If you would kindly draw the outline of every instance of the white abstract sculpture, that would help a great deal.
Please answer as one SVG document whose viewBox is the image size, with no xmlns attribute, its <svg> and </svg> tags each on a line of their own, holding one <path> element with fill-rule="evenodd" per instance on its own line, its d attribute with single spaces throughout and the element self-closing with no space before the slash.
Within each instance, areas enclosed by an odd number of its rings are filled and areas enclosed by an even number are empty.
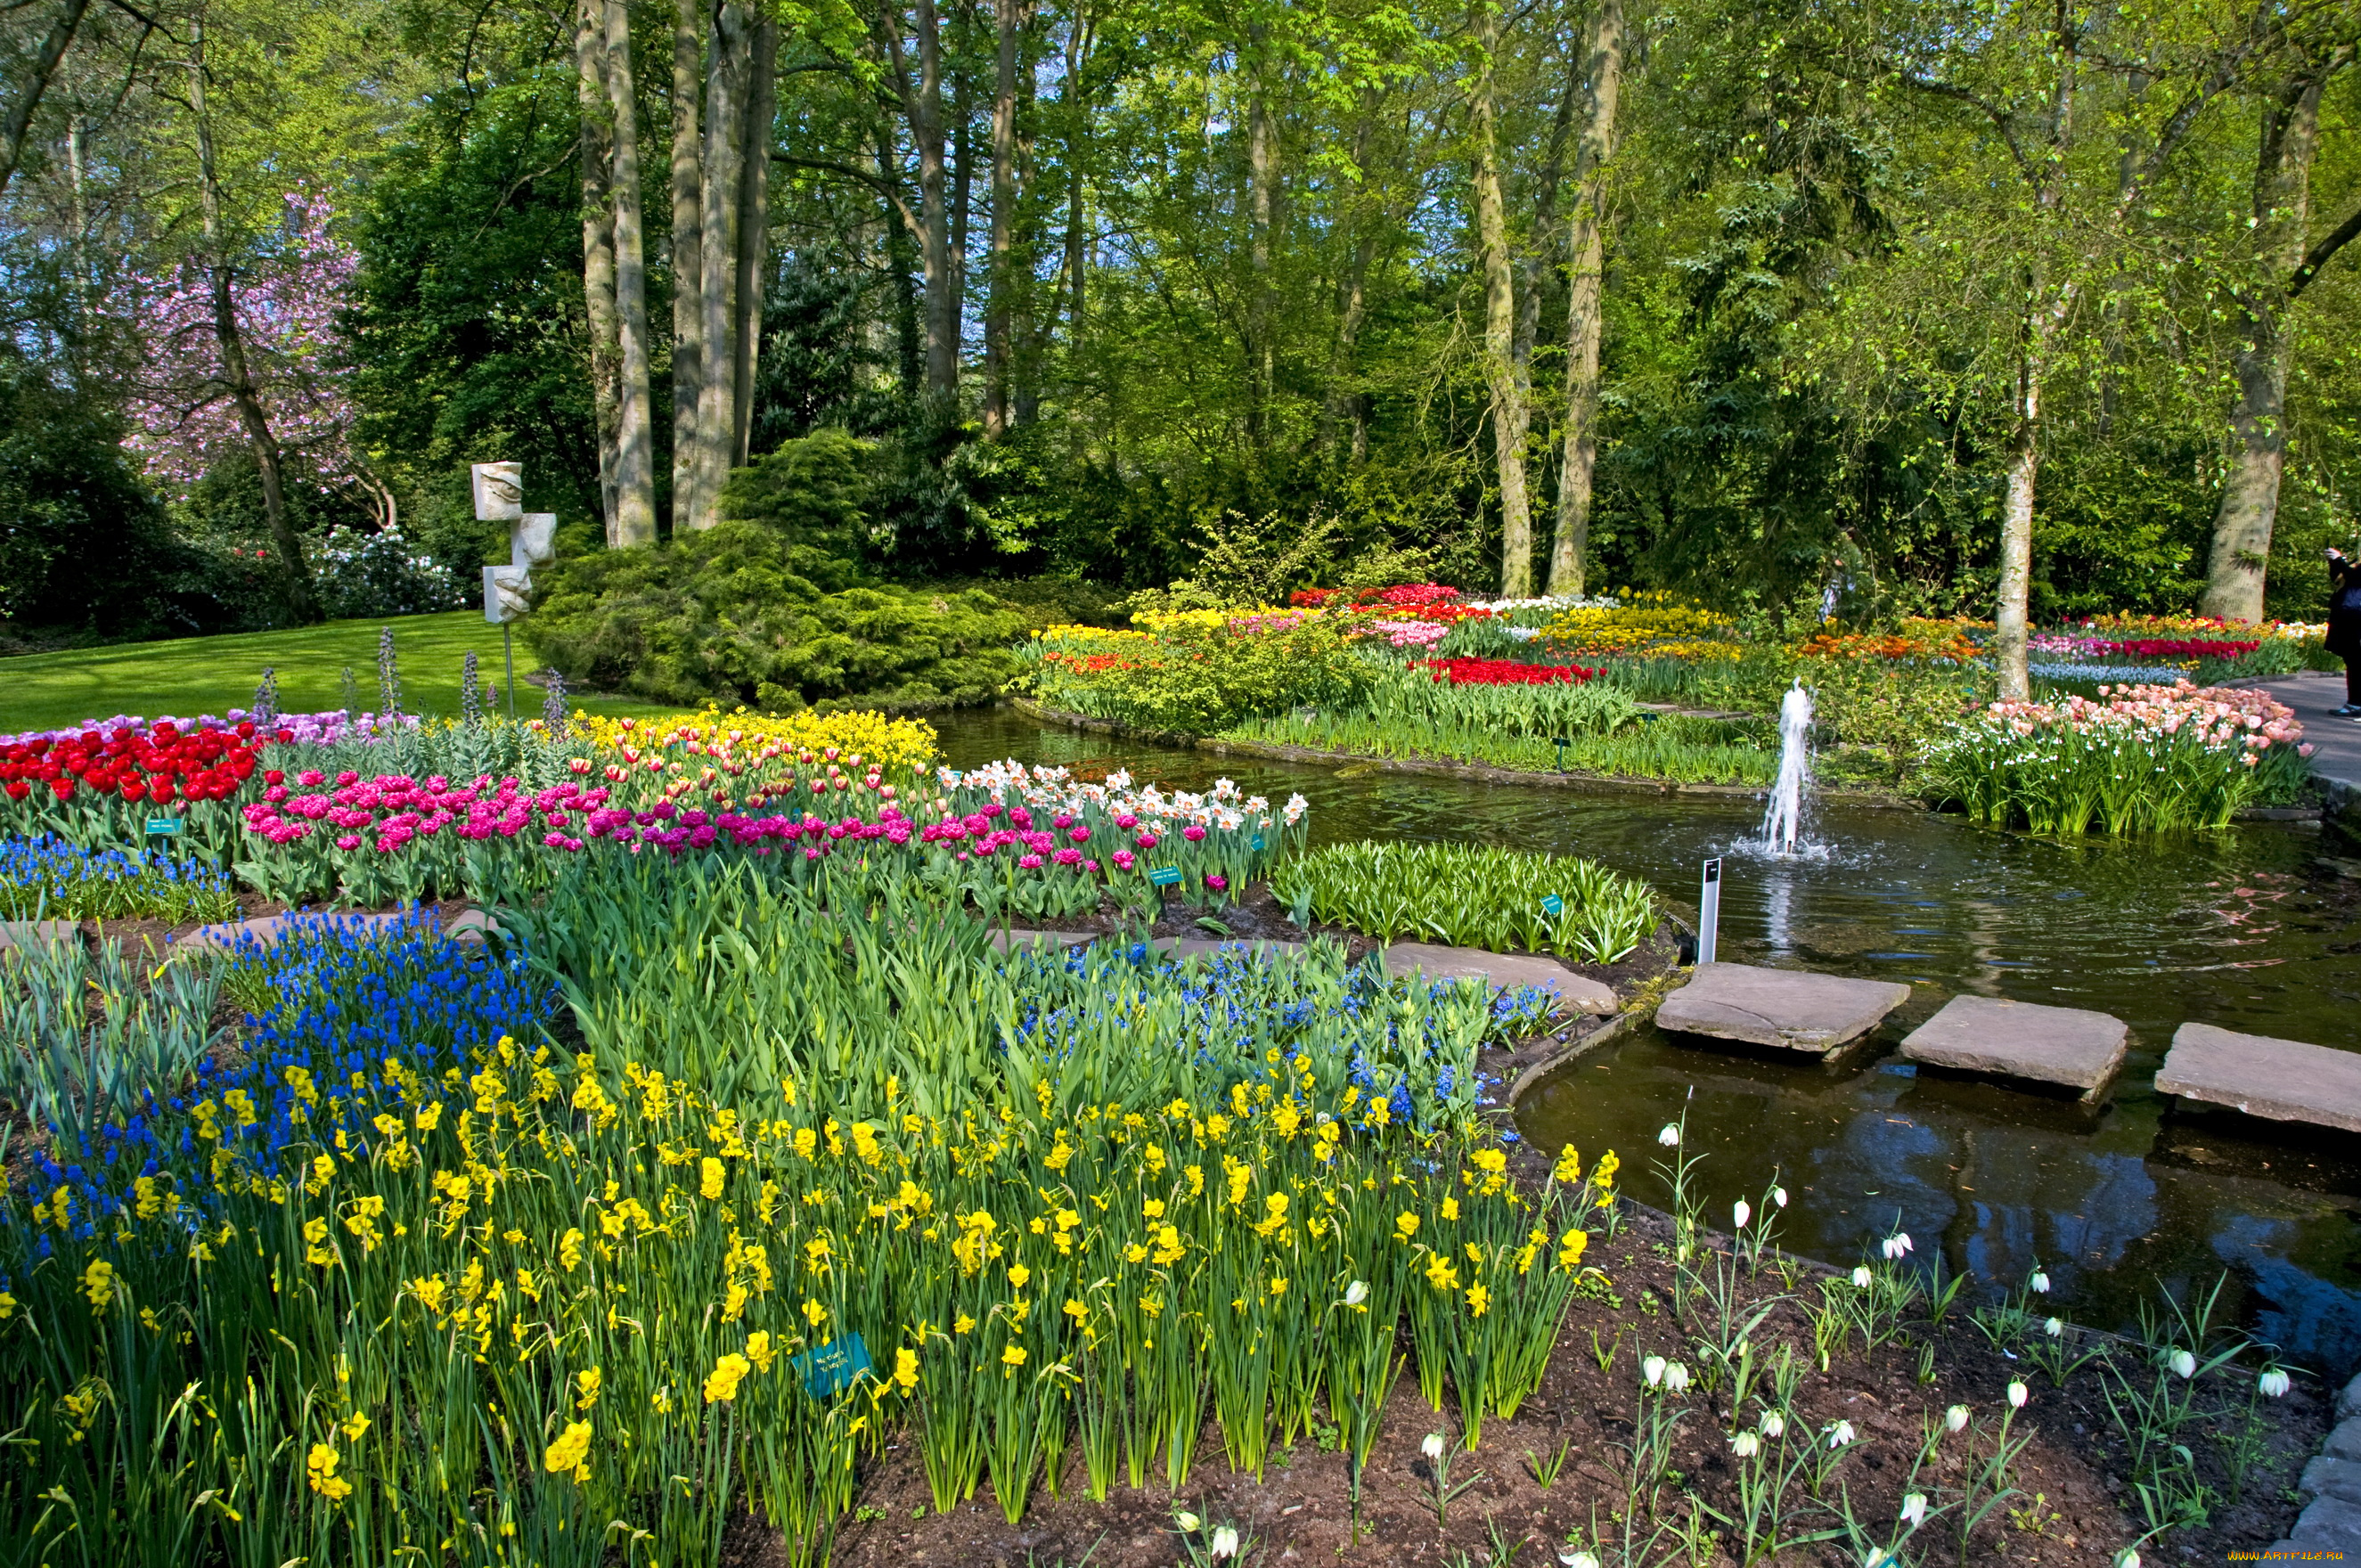
<svg viewBox="0 0 2361 1568">
<path fill-rule="evenodd" d="M 484 613 L 487 621 L 506 626 L 530 613 L 531 569 L 554 561 L 555 514 L 522 511 L 522 464 L 512 462 L 472 465 L 470 473 L 476 513 L 479 521 L 506 521 L 511 524 L 511 559 L 507 566 L 489 565 L 483 568 Z"/>
</svg>

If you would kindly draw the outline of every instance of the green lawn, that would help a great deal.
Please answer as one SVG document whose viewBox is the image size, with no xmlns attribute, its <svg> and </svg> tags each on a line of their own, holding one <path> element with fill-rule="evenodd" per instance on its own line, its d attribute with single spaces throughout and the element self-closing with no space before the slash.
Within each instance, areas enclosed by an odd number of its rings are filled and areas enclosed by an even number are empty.
<svg viewBox="0 0 2361 1568">
<path fill-rule="evenodd" d="M 471 649 L 478 653 L 482 678 L 504 685 L 501 630 L 468 610 L 387 620 L 348 620 L 294 630 L 138 643 L 0 659 L 0 733 L 60 727 L 120 714 L 192 716 L 249 707 L 266 664 L 277 667 L 281 712 L 323 711 L 344 707 L 343 672 L 350 667 L 363 709 L 379 707 L 378 651 L 381 628 L 394 629 L 405 710 L 443 717 L 457 713 L 463 657 Z M 538 663 L 519 637 L 515 649 L 519 717 L 538 715 L 543 690 L 521 679 Z M 620 699 L 584 701 L 577 706 L 602 714 L 653 715 L 673 710 Z"/>
</svg>

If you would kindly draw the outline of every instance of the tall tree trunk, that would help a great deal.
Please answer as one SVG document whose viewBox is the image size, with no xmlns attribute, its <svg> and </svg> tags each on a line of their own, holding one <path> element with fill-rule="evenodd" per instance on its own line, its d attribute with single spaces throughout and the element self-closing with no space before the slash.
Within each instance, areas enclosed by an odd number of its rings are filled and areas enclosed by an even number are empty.
<svg viewBox="0 0 2361 1568">
<path fill-rule="evenodd" d="M 313 623 L 323 619 L 307 563 L 286 510 L 280 447 L 270 427 L 247 358 L 232 289 L 233 273 L 221 209 L 219 179 L 207 105 L 203 19 L 191 23 L 190 97 L 199 152 L 202 233 L 209 262 L 214 331 L 222 357 L 223 378 L 253 455 L 263 491 L 267 528 L 280 554 L 290 611 L 301 622 Z"/>
<path fill-rule="evenodd" d="M 701 254 L 704 262 L 702 298 L 703 375 L 697 409 L 694 528 L 708 528 L 719 521 L 718 502 L 735 440 L 736 349 L 738 265 L 746 125 L 745 100 L 750 25 L 744 5 L 730 2 L 720 8 L 706 84 Z"/>
<path fill-rule="evenodd" d="M 776 108 L 776 69 L 778 22 L 766 8 L 752 36 L 737 264 L 734 415 L 731 463 L 742 466 L 748 462 L 764 300 L 769 270 L 771 151 Z"/>
<path fill-rule="evenodd" d="M 1337 336 L 1332 347 L 1320 429 L 1320 444 L 1333 465 L 1340 429 L 1351 424 L 1350 458 L 1356 465 L 1366 454 L 1365 422 L 1360 419 L 1361 393 L 1356 382 L 1356 350 L 1366 311 L 1366 281 L 1376 251 L 1377 226 L 1367 213 L 1356 210 L 1367 199 L 1367 170 L 1378 107 L 1378 93 L 1365 88 L 1355 126 L 1351 154 L 1356 179 L 1343 186 L 1337 227 L 1353 237 L 1345 271 L 1339 287 Z"/>
<path fill-rule="evenodd" d="M 942 58 L 939 21 L 934 0 L 916 0 L 918 78 L 914 91 L 905 86 L 906 106 L 917 159 L 921 203 L 922 270 L 925 290 L 926 392 L 940 418 L 951 418 L 957 389 L 960 325 L 955 266 L 950 246 L 950 215 L 947 198 L 942 93 Z"/>
<path fill-rule="evenodd" d="M 1064 244 L 1065 304 L 1070 357 L 1081 345 L 1085 320 L 1087 246 L 1085 225 L 1086 177 L 1084 170 L 1086 138 L 1090 125 L 1088 100 L 1081 96 L 1081 83 L 1090 50 L 1090 30 L 1078 5 L 1065 38 L 1060 108 L 1064 118 L 1067 207 Z"/>
<path fill-rule="evenodd" d="M 923 393 L 925 356 L 922 301 L 912 277 L 924 264 L 914 249 L 909 227 L 901 218 L 902 203 L 898 195 L 886 198 L 884 244 L 895 289 L 895 324 L 898 352 L 897 362 L 901 396 L 914 401 Z M 878 153 L 880 180 L 899 183 L 900 158 L 892 142 L 890 128 L 880 126 Z"/>
<path fill-rule="evenodd" d="M 703 379 L 702 185 L 700 117 L 704 48 L 710 10 L 699 0 L 676 0 L 672 73 L 671 243 L 673 286 L 673 449 L 671 512 L 675 532 L 692 527 L 696 513 L 696 414 Z"/>
<path fill-rule="evenodd" d="M 1502 522 L 1502 597 L 1531 597 L 1532 541 L 1524 449 L 1530 415 L 1513 369 L 1513 344 L 1516 321 L 1513 265 L 1510 252 L 1495 140 L 1494 64 L 1499 43 L 1498 14 L 1486 0 L 1477 0 L 1477 27 L 1484 56 L 1472 103 L 1473 180 L 1478 243 L 1486 286 L 1484 362 L 1488 387 Z"/>
<path fill-rule="evenodd" d="M 30 79 L 25 82 L 5 117 L 0 119 L 0 193 L 4 193 L 19 162 L 25 139 L 38 107 L 59 67 L 87 9 L 89 0 L 68 0 L 43 39 L 31 64 Z"/>
<path fill-rule="evenodd" d="M 992 137 L 989 298 L 986 306 L 983 428 L 986 438 L 999 438 L 1008 429 L 1012 349 L 1011 339 L 1016 288 L 1012 261 L 1016 181 L 1016 176 L 1018 36 L 1023 24 L 1024 0 L 995 0 L 996 53 Z"/>
<path fill-rule="evenodd" d="M 1603 200 L 1606 172 L 1613 156 L 1622 68 L 1623 15 L 1620 0 L 1600 0 L 1593 19 L 1586 65 L 1589 110 L 1576 157 L 1576 196 L 1570 226 L 1566 419 L 1548 589 L 1553 596 L 1585 593 L 1588 536 L 1593 506 L 1600 379 L 1603 291 Z"/>
<path fill-rule="evenodd" d="M 2251 198 L 2257 274 L 2234 296 L 2235 369 L 2240 392 L 2231 420 L 2233 445 L 2213 525 L 2206 589 L 2200 605 L 2201 613 L 2228 620 L 2257 622 L 2263 618 L 2268 560 L 2277 513 L 2287 444 L 2285 397 L 2290 349 L 2283 316 L 2305 278 L 2311 172 L 2317 150 L 2319 104 L 2328 71 L 2350 60 L 2349 49 L 2265 104 Z"/>
<path fill-rule="evenodd" d="M 605 68 L 605 0 L 577 0 L 576 54 L 577 69 L 578 138 L 584 267 L 583 273 L 603 525 L 609 546 L 619 543 L 619 334 L 616 303 L 617 272 L 609 172 L 612 163 L 611 108 Z"/>
<path fill-rule="evenodd" d="M 1249 251 L 1251 276 L 1246 316 L 1247 432 L 1249 442 L 1258 450 L 1268 443 L 1268 410 L 1275 368 L 1272 267 L 1277 200 L 1276 129 L 1268 103 L 1265 52 L 1266 25 L 1257 20 L 1248 25 L 1249 44 L 1246 65 L 1251 76 L 1248 119 Z"/>
<path fill-rule="evenodd" d="M 969 246 L 973 165 L 973 121 L 970 93 L 972 83 L 965 65 L 964 52 L 953 47 L 951 76 L 952 101 L 950 119 L 951 153 L 949 207 L 950 229 L 948 244 L 950 257 L 955 343 L 955 367 L 963 345 L 964 302 L 968 295 Z"/>
<path fill-rule="evenodd" d="M 603 9 L 606 78 L 612 124 L 612 221 L 619 363 L 619 398 L 616 450 L 616 506 L 609 518 L 609 544 L 626 546 L 653 543 L 656 532 L 653 441 L 653 420 L 642 181 L 637 130 L 637 103 L 631 59 L 629 13 L 625 0 L 598 0 Z"/>
</svg>

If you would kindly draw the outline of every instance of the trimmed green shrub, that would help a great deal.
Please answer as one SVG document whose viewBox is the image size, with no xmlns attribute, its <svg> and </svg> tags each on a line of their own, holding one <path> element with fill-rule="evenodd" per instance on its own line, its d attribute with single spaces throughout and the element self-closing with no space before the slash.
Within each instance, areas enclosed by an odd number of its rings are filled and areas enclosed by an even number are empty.
<svg viewBox="0 0 2361 1568">
<path fill-rule="evenodd" d="M 790 543 L 765 524 L 736 520 L 651 549 L 609 550 L 559 564 L 540 573 L 539 603 L 522 627 L 529 645 L 575 686 L 689 707 L 708 699 L 779 712 L 852 698 L 875 707 L 928 707 L 993 701 L 1017 666 L 1006 645 L 1023 632 L 1023 617 L 983 592 L 936 594 L 862 582 L 851 563 L 809 545 Z"/>
</svg>

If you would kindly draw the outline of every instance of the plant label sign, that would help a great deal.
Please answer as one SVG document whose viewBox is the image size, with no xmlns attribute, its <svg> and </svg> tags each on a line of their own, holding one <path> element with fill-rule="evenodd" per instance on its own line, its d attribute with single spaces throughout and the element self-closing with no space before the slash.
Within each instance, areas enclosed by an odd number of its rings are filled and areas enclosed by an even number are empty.
<svg viewBox="0 0 2361 1568">
<path fill-rule="evenodd" d="M 1251 839 L 1251 850 L 1257 852 L 1264 850 L 1266 847 L 1263 836 L 1257 833 Z"/>
<path fill-rule="evenodd" d="M 790 1364 L 800 1375 L 805 1391 L 816 1398 L 828 1399 L 851 1386 L 857 1377 L 873 1371 L 873 1365 L 861 1334 L 857 1332 L 790 1359 Z"/>
<path fill-rule="evenodd" d="M 1544 916 L 1554 918 L 1563 915 L 1565 907 L 1563 898 L 1555 894 L 1545 896 L 1541 902 L 1541 909 Z"/>
<path fill-rule="evenodd" d="M 181 819 L 171 817 L 150 817 L 146 820 L 146 832 L 150 835 L 176 835 L 181 831 Z"/>
<path fill-rule="evenodd" d="M 1178 867 L 1160 867 L 1151 869 L 1148 873 L 1148 879 L 1152 885 L 1161 888 L 1178 885 L 1182 881 L 1182 873 Z"/>
</svg>

